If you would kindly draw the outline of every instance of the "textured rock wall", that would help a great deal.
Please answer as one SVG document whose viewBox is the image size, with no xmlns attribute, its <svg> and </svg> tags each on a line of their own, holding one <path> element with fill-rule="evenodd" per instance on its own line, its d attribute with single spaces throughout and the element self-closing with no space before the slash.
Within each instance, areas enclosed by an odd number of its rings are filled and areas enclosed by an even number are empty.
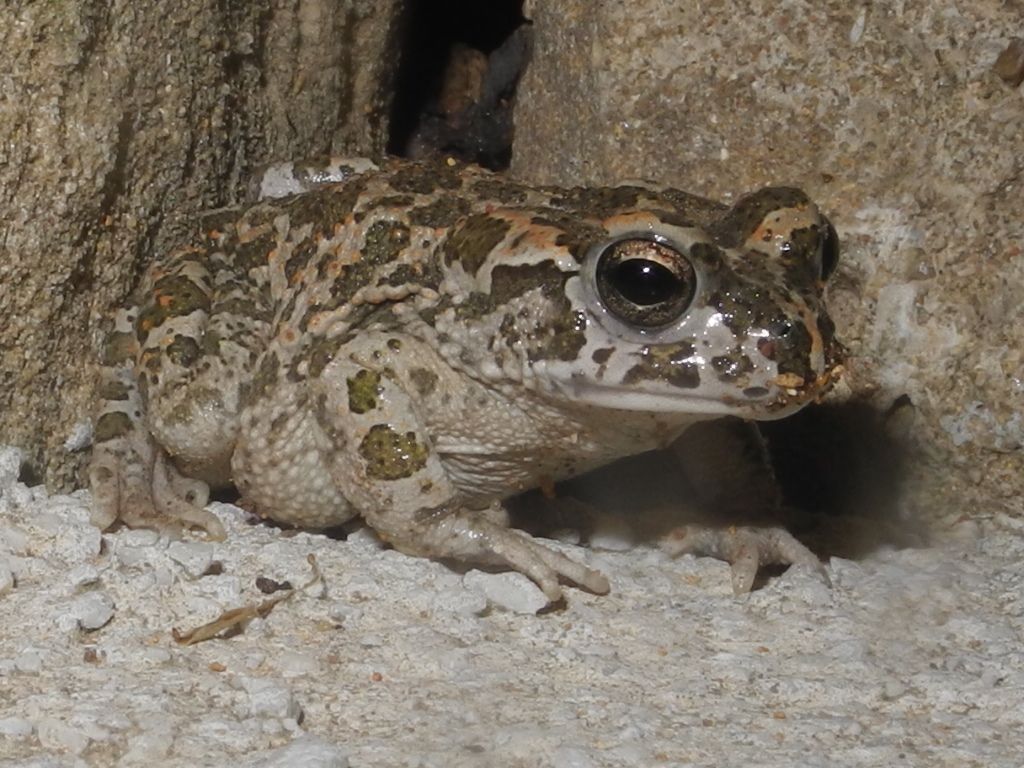
<svg viewBox="0 0 1024 768">
<path fill-rule="evenodd" d="M 363 154 L 383 149 L 394 57 L 395 0 L 255 0 L 245 3 L 186 0 L 174 3 L 9 1 L 0 6 L 0 404 L 0 441 L 28 449 L 34 470 L 56 486 L 70 483 L 78 463 L 66 454 L 64 443 L 88 417 L 91 364 L 96 358 L 101 317 L 127 294 L 143 263 L 174 236 L 175 222 L 191 210 L 233 203 L 253 166 L 269 160 L 330 151 Z"/>
<path fill-rule="evenodd" d="M 723 199 L 770 182 L 804 186 L 826 209 L 840 232 L 845 257 L 830 294 L 841 336 L 850 348 L 849 372 L 839 394 L 866 400 L 883 412 L 908 395 L 913 413 L 896 420 L 909 433 L 915 484 L 908 504 L 925 513 L 1022 512 L 1024 456 L 1024 222 L 1020 213 L 1024 178 L 1024 92 L 992 71 L 997 57 L 1021 31 L 1019 10 L 995 0 L 961 3 L 914 0 L 891 4 L 739 2 L 668 3 L 661 0 L 608 3 L 592 0 L 532 3 L 536 53 L 518 94 L 513 172 L 547 182 L 576 183 L 645 176 Z"/>
</svg>

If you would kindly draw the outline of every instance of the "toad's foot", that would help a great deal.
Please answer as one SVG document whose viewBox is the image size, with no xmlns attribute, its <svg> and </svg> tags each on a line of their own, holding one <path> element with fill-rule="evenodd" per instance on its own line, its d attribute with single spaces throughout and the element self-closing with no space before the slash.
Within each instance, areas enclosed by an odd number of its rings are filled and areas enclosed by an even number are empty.
<svg viewBox="0 0 1024 768">
<path fill-rule="evenodd" d="M 209 487 L 203 482 L 182 476 L 170 463 L 162 451 L 154 450 L 148 458 L 135 451 L 119 452 L 107 445 L 107 450 L 96 450 L 90 470 L 90 480 L 93 496 L 92 523 L 102 530 L 107 530 L 119 522 L 131 528 L 143 528 L 155 530 L 172 538 L 180 538 L 184 529 L 202 529 L 211 539 L 220 540 L 227 536 L 219 518 L 203 508 L 208 501 Z"/>
<path fill-rule="evenodd" d="M 663 549 L 674 556 L 686 553 L 716 557 L 731 564 L 733 593 L 739 596 L 750 592 L 760 566 L 776 564 L 809 566 L 819 574 L 827 584 L 831 584 L 825 568 L 816 555 L 784 529 L 780 527 L 733 526 L 721 528 L 692 524 L 679 527 L 666 536 L 663 542 Z"/>
<path fill-rule="evenodd" d="M 596 594 L 606 594 L 611 589 L 607 578 L 598 571 L 582 564 L 548 547 L 524 532 L 509 528 L 491 519 L 491 514 L 467 511 L 435 510 L 431 516 L 430 525 L 422 527 L 419 535 L 413 540 L 400 541 L 391 536 L 383 534 L 397 549 L 412 554 L 479 562 L 506 566 L 522 573 L 535 582 L 551 602 L 562 600 L 562 589 L 559 582 L 560 578 L 570 581 Z"/>
</svg>

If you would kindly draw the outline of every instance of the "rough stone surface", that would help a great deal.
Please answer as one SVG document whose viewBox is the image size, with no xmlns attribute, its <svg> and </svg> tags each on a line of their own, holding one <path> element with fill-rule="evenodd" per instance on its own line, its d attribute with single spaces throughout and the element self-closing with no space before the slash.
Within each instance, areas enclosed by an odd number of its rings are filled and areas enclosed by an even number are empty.
<svg viewBox="0 0 1024 768">
<path fill-rule="evenodd" d="M 12 1 L 0 5 L 0 253 L 0 429 L 0 436 L 27 451 L 30 474 L 68 487 L 78 464 L 63 448 L 90 413 L 91 366 L 97 357 L 100 324 L 110 307 L 122 301 L 151 253 L 174 240 L 176 215 L 233 202 L 255 166 L 266 161 L 329 151 L 363 154 L 383 148 L 393 57 L 391 51 L 398 0 L 370 3 L 361 0 L 227 3 L 197 0 L 166 4 Z"/>
<path fill-rule="evenodd" d="M 940 548 L 881 550 L 855 561 L 833 558 L 828 566 L 831 589 L 813 572 L 792 568 L 743 599 L 733 597 L 727 565 L 707 559 L 672 558 L 648 545 L 586 555 L 612 580 L 612 592 L 603 598 L 570 588 L 564 606 L 538 615 L 481 607 L 475 585 L 440 563 L 383 550 L 365 529 L 344 541 L 250 524 L 241 510 L 224 504 L 210 505 L 228 529 L 229 539 L 209 545 L 224 572 L 194 577 L 176 548 L 123 531 L 104 535 L 105 546 L 93 559 L 102 590 L 117 606 L 110 621 L 96 630 L 57 632 L 49 618 L 62 615 L 81 577 L 33 518 L 52 514 L 70 531 L 87 528 L 85 494 L 54 507 L 44 492 L 14 483 L 0 489 L 0 530 L 22 529 L 24 548 L 13 553 L 0 536 L 0 556 L 24 560 L 21 577 L 0 601 L 0 767 L 45 765 L 99 768 L 115 765 L 359 766 L 363 768 L 532 768 L 754 765 L 758 766 L 1017 765 L 1024 750 L 1024 543 L 1020 522 L 1006 516 L 958 524 L 959 537 Z M 308 556 L 314 554 L 322 578 L 232 635 L 189 646 L 176 645 L 170 632 L 200 626 L 228 610 L 264 602 L 259 577 L 303 585 L 312 577 Z M 128 539 L 141 556 L 128 565 L 118 555 Z M 581 556 L 578 546 L 553 544 Z"/>
<path fill-rule="evenodd" d="M 908 433 L 916 475 L 906 499 L 909 508 L 930 517 L 996 509 L 1024 515 L 1024 220 L 1020 213 L 1024 165 L 1021 152 L 1024 97 L 993 70 L 997 57 L 1020 32 L 1020 10 L 994 0 L 958 4 L 919 1 L 882 5 L 721 0 L 692 3 L 571 1 L 532 4 L 535 54 L 518 92 L 513 172 L 528 179 L 565 184 L 643 176 L 723 199 L 766 184 L 789 183 L 802 186 L 827 209 L 840 234 L 844 256 L 830 295 L 830 308 L 850 352 L 848 374 L 838 397 L 856 396 L 885 412 L 905 394 L 916 412 L 897 426 Z"/>
</svg>

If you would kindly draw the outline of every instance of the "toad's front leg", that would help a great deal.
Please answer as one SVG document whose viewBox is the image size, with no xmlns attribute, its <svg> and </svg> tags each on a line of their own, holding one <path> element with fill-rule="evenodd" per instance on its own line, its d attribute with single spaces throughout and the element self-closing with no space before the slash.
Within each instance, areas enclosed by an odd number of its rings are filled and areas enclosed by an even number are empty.
<svg viewBox="0 0 1024 768">
<path fill-rule="evenodd" d="M 604 575 L 542 544 L 524 532 L 509 528 L 497 500 L 469 501 L 452 480 L 430 434 L 425 402 L 421 395 L 425 376 L 422 357 L 409 353 L 422 343 L 393 334 L 367 333 L 340 349 L 319 377 L 310 381 L 316 419 L 334 447 L 328 462 L 334 483 L 382 538 L 401 551 L 410 554 L 513 567 L 535 581 L 552 602 L 561 599 L 560 577 L 596 593 L 605 594 L 610 587 Z"/>
</svg>

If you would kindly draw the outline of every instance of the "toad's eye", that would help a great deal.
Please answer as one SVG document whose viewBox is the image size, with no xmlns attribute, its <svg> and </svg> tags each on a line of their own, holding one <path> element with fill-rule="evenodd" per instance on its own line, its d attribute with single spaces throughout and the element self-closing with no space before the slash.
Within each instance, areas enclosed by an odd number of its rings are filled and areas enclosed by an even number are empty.
<svg viewBox="0 0 1024 768">
<path fill-rule="evenodd" d="M 649 239 L 633 237 L 611 243 L 598 255 L 595 273 L 597 292 L 608 312 L 630 325 L 643 329 L 656 329 L 674 322 L 687 310 L 695 294 L 696 280 L 694 268 L 685 256 L 665 244 Z"/>
</svg>

